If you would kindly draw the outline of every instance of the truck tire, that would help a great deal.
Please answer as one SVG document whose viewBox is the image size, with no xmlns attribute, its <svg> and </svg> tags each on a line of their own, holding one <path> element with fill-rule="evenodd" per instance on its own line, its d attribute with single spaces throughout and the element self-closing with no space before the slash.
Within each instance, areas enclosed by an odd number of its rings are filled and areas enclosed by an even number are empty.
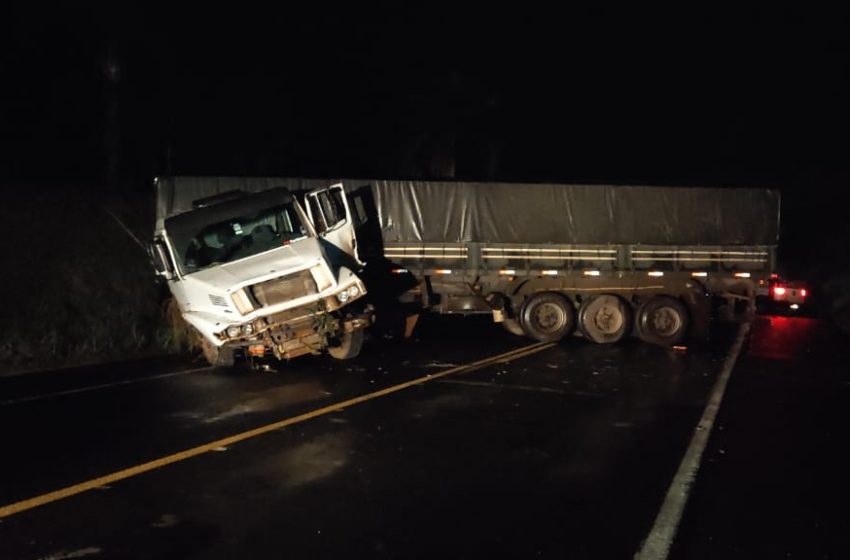
<svg viewBox="0 0 850 560">
<path fill-rule="evenodd" d="M 354 358 L 360 354 L 364 338 L 364 329 L 360 328 L 343 334 L 340 338 L 339 344 L 335 346 L 327 346 L 328 353 L 334 358 L 340 360 L 345 360 Z"/>
<path fill-rule="evenodd" d="M 535 295 L 526 301 L 522 308 L 520 315 L 521 325 L 527 335 L 541 342 L 552 342 L 560 340 L 574 331 L 576 324 L 576 311 L 570 300 L 560 294 L 552 292 L 544 292 Z"/>
<path fill-rule="evenodd" d="M 200 336 L 200 343 L 202 352 L 209 365 L 213 367 L 232 367 L 235 362 L 234 352 L 232 348 L 225 346 L 217 346 Z"/>
<path fill-rule="evenodd" d="M 606 344 L 618 342 L 627 335 L 632 323 L 632 311 L 630 305 L 617 295 L 605 294 L 591 299 L 585 300 L 581 306 L 578 315 L 578 326 L 584 336 L 595 343 Z"/>
<path fill-rule="evenodd" d="M 667 296 L 657 296 L 647 301 L 641 305 L 637 312 L 635 323 L 635 328 L 639 338 L 646 342 L 662 346 L 671 346 L 681 341 L 687 332 L 689 324 L 689 316 L 686 306 L 677 299 Z"/>
</svg>

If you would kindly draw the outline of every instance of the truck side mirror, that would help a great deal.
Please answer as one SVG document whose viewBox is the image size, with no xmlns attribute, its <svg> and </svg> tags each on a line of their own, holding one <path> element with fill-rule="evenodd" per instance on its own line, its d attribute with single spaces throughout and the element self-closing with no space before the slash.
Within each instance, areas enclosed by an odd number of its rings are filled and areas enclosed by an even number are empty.
<svg viewBox="0 0 850 560">
<path fill-rule="evenodd" d="M 170 260 L 167 249 L 162 239 L 157 238 L 152 243 L 147 246 L 149 256 L 153 265 L 157 275 L 169 280 L 174 277 L 174 269 Z"/>
</svg>

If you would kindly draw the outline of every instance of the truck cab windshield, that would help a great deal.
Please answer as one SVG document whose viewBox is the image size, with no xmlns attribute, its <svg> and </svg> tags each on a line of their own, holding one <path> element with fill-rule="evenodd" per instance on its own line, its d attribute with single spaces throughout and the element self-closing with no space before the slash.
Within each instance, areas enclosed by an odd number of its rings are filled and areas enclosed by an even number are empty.
<svg viewBox="0 0 850 560">
<path fill-rule="evenodd" d="M 271 250 L 308 236 L 308 232 L 292 202 L 268 208 L 263 208 L 234 215 L 221 219 L 221 212 L 214 212 L 219 216 L 208 216 L 212 218 L 220 218 L 213 221 L 198 220 L 203 211 L 190 212 L 191 218 L 173 224 L 171 229 L 166 225 L 174 245 L 180 266 L 186 275 L 216 264 L 230 262 Z"/>
</svg>

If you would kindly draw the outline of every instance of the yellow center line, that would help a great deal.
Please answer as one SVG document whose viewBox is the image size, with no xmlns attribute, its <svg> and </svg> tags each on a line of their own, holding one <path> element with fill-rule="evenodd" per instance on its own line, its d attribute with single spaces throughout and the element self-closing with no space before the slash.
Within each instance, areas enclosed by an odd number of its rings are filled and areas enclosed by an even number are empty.
<svg viewBox="0 0 850 560">
<path fill-rule="evenodd" d="M 412 387 L 451 375 L 473 371 L 497 363 L 503 363 L 539 352 L 554 345 L 554 343 L 537 343 L 464 365 L 455 367 L 353 398 L 221 439 L 147 462 L 80 483 L 4 506 L 0 508 L 0 519 L 31 509 L 129 478 L 225 447 L 289 426 L 331 413 Z"/>
</svg>

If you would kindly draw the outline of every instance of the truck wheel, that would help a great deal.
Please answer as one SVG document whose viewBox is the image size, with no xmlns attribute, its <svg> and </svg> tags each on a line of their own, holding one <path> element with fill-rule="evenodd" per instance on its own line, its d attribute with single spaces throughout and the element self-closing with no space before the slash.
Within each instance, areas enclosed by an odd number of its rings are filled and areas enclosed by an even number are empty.
<svg viewBox="0 0 850 560">
<path fill-rule="evenodd" d="M 505 318 L 501 323 L 504 329 L 508 332 L 514 335 L 519 336 L 525 336 L 525 332 L 520 324 L 519 320 L 515 319 Z"/>
<path fill-rule="evenodd" d="M 210 366 L 217 367 L 232 367 L 235 362 L 234 352 L 232 348 L 225 346 L 216 346 L 203 337 L 200 337 L 200 343 L 203 354 Z"/>
<path fill-rule="evenodd" d="M 687 309 L 683 303 L 678 300 L 668 296 L 657 296 L 642 304 L 638 310 L 635 323 L 636 332 L 641 339 L 649 343 L 664 346 L 674 345 L 683 339 L 689 326 L 689 317 Z"/>
<path fill-rule="evenodd" d="M 578 315 L 578 325 L 583 335 L 594 342 L 602 344 L 619 342 L 628 332 L 632 322 L 632 311 L 630 305 L 618 296 L 605 294 L 586 301 L 581 305 Z"/>
<path fill-rule="evenodd" d="M 576 322 L 576 315 L 574 306 L 567 298 L 557 293 L 549 292 L 544 292 L 531 297 L 523 306 L 520 314 L 522 327 L 527 335 L 541 342 L 552 342 L 560 340 L 574 331 Z"/>
<path fill-rule="evenodd" d="M 340 360 L 345 360 L 355 358 L 360 353 L 364 338 L 364 329 L 360 328 L 343 334 L 340 338 L 339 345 L 327 347 L 328 353 L 334 358 Z"/>
</svg>

